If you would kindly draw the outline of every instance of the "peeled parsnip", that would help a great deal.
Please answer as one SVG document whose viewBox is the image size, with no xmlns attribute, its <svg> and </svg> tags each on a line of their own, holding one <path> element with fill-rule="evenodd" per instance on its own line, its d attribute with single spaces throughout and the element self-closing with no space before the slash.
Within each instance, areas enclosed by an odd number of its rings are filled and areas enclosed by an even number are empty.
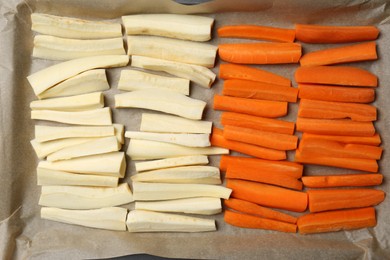
<svg viewBox="0 0 390 260">
<path fill-rule="evenodd" d="M 120 124 L 116 124 L 114 123 L 113 125 L 115 129 L 115 134 L 117 139 L 120 144 L 124 144 L 124 125 Z"/>
<path fill-rule="evenodd" d="M 209 163 L 208 157 L 204 155 L 196 155 L 192 156 L 187 156 L 177 157 L 165 159 L 151 161 L 141 162 L 136 162 L 135 164 L 135 168 L 137 172 L 141 172 L 160 169 L 164 169 L 169 168 L 182 166 L 199 165 L 205 165 Z"/>
<path fill-rule="evenodd" d="M 191 119 L 201 119 L 202 117 L 203 111 L 206 105 L 206 102 L 188 97 L 182 94 L 170 91 L 159 89 L 144 89 L 146 90 L 141 90 L 124 93 L 115 95 L 115 108 L 124 108 L 128 107 L 133 108 L 141 108 L 160 111 L 163 112 L 173 114 Z"/>
<path fill-rule="evenodd" d="M 106 78 L 105 69 L 94 69 L 81 73 L 66 80 L 50 88 L 38 95 L 39 100 L 40 99 L 77 95 L 88 93 L 101 91 L 108 90 L 110 87 Z"/>
<path fill-rule="evenodd" d="M 59 139 L 79 137 L 96 137 L 115 136 L 115 128 L 112 126 L 75 126 L 65 127 L 53 126 L 35 125 L 35 140 L 38 142 L 43 142 L 55 140 Z"/>
<path fill-rule="evenodd" d="M 125 131 L 125 137 L 132 139 L 138 139 L 156 141 L 177 144 L 185 146 L 194 147 L 206 147 L 210 146 L 210 134 L 194 134 L 172 133 L 174 134 L 168 133 L 155 133 L 147 132 L 129 131 Z"/>
<path fill-rule="evenodd" d="M 128 147 L 127 153 L 131 158 L 133 160 L 145 160 L 156 159 L 169 158 L 181 156 L 196 155 L 207 155 L 228 154 L 229 150 L 224 148 L 214 147 L 189 147 L 173 144 L 154 141 L 132 139 Z"/>
<path fill-rule="evenodd" d="M 157 71 L 162 71 L 175 76 L 193 81 L 201 86 L 206 88 L 210 88 L 214 81 L 216 76 L 211 70 L 207 68 L 202 66 L 173 61 L 166 60 L 148 57 L 143 56 L 131 55 L 131 66 L 146 69 Z"/>
<path fill-rule="evenodd" d="M 43 34 L 56 36 L 65 38 L 88 39 L 96 39 L 105 38 L 122 37 L 122 31 L 121 24 L 117 23 L 112 23 L 97 21 L 91 21 L 68 17 L 55 16 L 53 15 L 38 13 L 31 14 L 32 26 L 32 30 Z"/>
<path fill-rule="evenodd" d="M 177 133 L 201 133 L 210 134 L 212 127 L 212 122 L 208 121 L 204 121 L 194 120 L 183 118 L 176 116 L 160 114 L 142 113 L 141 123 L 140 127 L 140 131 L 151 132 Z"/>
<path fill-rule="evenodd" d="M 115 187 L 94 187 L 72 186 L 41 186 L 41 195 L 39 201 L 39 205 L 42 206 L 53 207 L 67 209 L 95 209 L 116 206 L 126 204 L 134 201 L 132 193 L 127 183 L 123 183 Z"/>
<path fill-rule="evenodd" d="M 31 111 L 31 119 L 51 121 L 69 124 L 84 125 L 93 125 L 97 126 L 102 125 L 112 125 L 111 112 L 109 106 L 104 108 L 82 111 L 74 111 L 70 112 L 66 111 L 42 110 L 35 110 Z"/>
<path fill-rule="evenodd" d="M 57 208 L 45 207 L 41 207 L 41 218 L 64 223 L 77 225 L 94 228 L 111 230 L 120 231 L 126 231 L 126 218 L 128 213 L 126 208 L 116 207 L 108 207 L 99 209 L 85 210 L 69 210 Z"/>
<path fill-rule="evenodd" d="M 135 210 L 143 210 L 163 212 L 168 212 L 183 213 L 192 214 L 211 215 L 220 213 L 222 211 L 221 200 L 218 198 L 202 197 L 197 198 L 191 198 L 161 201 L 135 202 Z"/>
<path fill-rule="evenodd" d="M 190 81 L 187 79 L 173 77 L 169 77 L 148 73 L 136 70 L 122 70 L 118 84 L 118 89 L 122 90 L 127 91 L 141 90 L 149 88 L 160 88 L 180 93 L 188 96 L 190 91 Z"/>
</svg>

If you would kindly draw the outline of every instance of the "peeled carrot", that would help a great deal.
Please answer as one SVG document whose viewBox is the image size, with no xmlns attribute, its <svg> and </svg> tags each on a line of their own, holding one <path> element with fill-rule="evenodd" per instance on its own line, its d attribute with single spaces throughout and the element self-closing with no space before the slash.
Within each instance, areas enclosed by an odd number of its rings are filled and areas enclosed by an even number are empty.
<svg viewBox="0 0 390 260">
<path fill-rule="evenodd" d="M 296 130 L 301 132 L 305 132 L 315 134 L 334 135 L 357 136 L 373 136 L 375 133 L 375 128 L 372 122 L 364 122 L 354 121 L 347 119 L 315 119 L 298 117 L 296 123 Z"/>
<path fill-rule="evenodd" d="M 366 70 L 355 67 L 339 66 L 310 66 L 306 67 L 300 67 L 296 70 L 295 74 L 295 78 L 296 82 L 301 83 L 323 84 L 340 85 L 348 86 L 373 87 L 377 87 L 378 83 L 377 77 L 373 74 Z"/>
<path fill-rule="evenodd" d="M 294 42 L 295 36 L 295 29 L 286 29 L 273 27 L 254 25 L 229 25 L 221 27 L 217 30 L 218 36 L 224 38 L 228 37 L 235 38 L 253 39 L 260 40 L 264 40 L 280 42 Z"/>
<path fill-rule="evenodd" d="M 268 230 L 272 230 L 291 233 L 296 233 L 297 227 L 295 224 L 288 223 L 270 219 L 234 212 L 229 210 L 225 210 L 224 217 L 224 221 L 229 224 L 235 226 L 245 228 L 264 229 Z"/>
<path fill-rule="evenodd" d="M 324 101 L 305 99 L 301 99 L 299 105 L 298 116 L 307 118 L 328 119 L 340 119 L 349 118 L 354 121 L 375 121 L 377 118 L 377 110 L 375 106 L 364 104 L 347 103 L 339 102 Z"/>
<path fill-rule="evenodd" d="M 302 56 L 300 60 L 300 65 L 303 66 L 328 65 L 344 63 L 353 62 L 373 60 L 377 60 L 376 43 L 374 42 L 366 42 L 368 43 L 363 43 L 346 46 L 325 49 L 308 53 Z"/>
<path fill-rule="evenodd" d="M 286 102 L 275 101 L 263 100 L 255 100 L 243 98 L 214 95 L 214 110 L 223 110 L 259 116 L 274 118 L 284 116 L 287 114 L 288 107 Z"/>
<path fill-rule="evenodd" d="M 343 87 L 327 85 L 302 84 L 298 84 L 299 94 L 299 98 L 303 99 L 307 99 L 318 100 L 339 102 L 368 103 L 375 101 L 375 90 L 371 88 L 361 88 Z"/>
<path fill-rule="evenodd" d="M 270 185 L 249 181 L 242 180 L 228 179 L 226 186 L 233 190 L 231 197 L 244 200 L 258 204 L 264 206 L 288 210 L 296 212 L 302 212 L 306 210 L 308 201 L 307 195 L 305 192 L 297 191 Z"/>
<path fill-rule="evenodd" d="M 224 83 L 222 95 L 255 99 L 271 100 L 278 101 L 296 102 L 298 94 L 298 89 L 295 88 L 282 86 L 270 83 L 257 82 L 245 80 L 235 79 L 230 80 L 226 80 Z"/>
<path fill-rule="evenodd" d="M 261 82 L 275 84 L 290 87 L 291 83 L 290 79 L 281 76 L 271 72 L 260 69 L 247 66 L 243 65 L 231 64 L 225 64 L 220 64 L 219 73 L 219 77 L 222 79 L 240 79 Z"/>
<path fill-rule="evenodd" d="M 228 140 L 237 141 L 255 145 L 261 146 L 278 150 L 295 150 L 297 147 L 298 137 L 294 135 L 283 134 L 264 131 L 253 129 L 235 126 L 226 125 L 223 131 L 223 136 Z"/>
<path fill-rule="evenodd" d="M 302 138 L 303 139 L 313 138 L 317 139 L 330 140 L 339 142 L 343 143 L 360 144 L 371 145 L 376 146 L 380 145 L 381 141 L 380 135 L 377 133 L 372 136 L 350 136 L 330 135 L 324 135 L 307 133 L 303 133 Z"/>
<path fill-rule="evenodd" d="M 303 165 L 294 162 L 286 161 L 277 161 L 265 160 L 256 158 L 240 157 L 236 156 L 222 155 L 220 162 L 220 168 L 222 171 L 226 171 L 228 167 L 235 164 L 239 165 L 244 170 L 247 168 L 251 168 L 258 169 L 266 173 L 273 174 L 281 174 L 290 176 L 298 179 L 298 178 L 302 177 L 303 169 Z"/>
<path fill-rule="evenodd" d="M 316 190 L 311 190 L 307 191 L 309 202 L 309 208 L 310 212 L 318 212 L 330 210 L 365 207 L 377 205 L 383 201 L 385 197 L 385 193 L 381 190 L 369 189 L 364 189 L 361 188 L 357 189 L 338 189 Z"/>
<path fill-rule="evenodd" d="M 282 160 L 286 159 L 286 152 L 284 151 L 276 150 L 240 142 L 232 141 L 228 140 L 223 137 L 223 131 L 220 129 L 214 127 L 213 130 L 210 141 L 212 145 L 225 148 L 245 154 L 256 157 L 271 160 Z"/>
<path fill-rule="evenodd" d="M 274 210 L 269 208 L 263 207 L 254 203 L 243 200 L 232 198 L 227 199 L 229 200 L 224 200 L 224 203 L 225 207 L 232 209 L 236 211 L 256 216 L 280 221 L 294 224 L 297 222 L 297 218 L 293 216 Z"/>
<path fill-rule="evenodd" d="M 329 26 L 319 25 L 295 24 L 296 35 L 296 39 L 302 42 L 311 43 L 335 43 L 356 42 L 374 40 L 379 36 L 379 30 L 374 26 Z"/>
<path fill-rule="evenodd" d="M 367 228 L 376 226 L 376 218 L 375 209 L 372 207 L 368 207 L 366 208 L 352 209 L 331 211 L 327 212 L 313 213 L 307 214 L 299 217 L 297 222 L 298 228 L 300 234 L 305 234 L 320 233 L 337 231 L 344 230 L 350 230 L 363 228 Z"/>
<path fill-rule="evenodd" d="M 338 187 L 361 186 L 370 186 L 381 185 L 383 178 L 383 174 L 344 174 L 342 175 L 335 175 L 313 176 L 306 176 L 302 177 L 302 181 L 305 186 L 311 188 L 319 188 Z"/>
<path fill-rule="evenodd" d="M 294 43 L 229 43 L 225 44 L 220 44 L 218 47 L 218 52 L 221 59 L 227 62 L 243 64 L 275 64 L 298 63 L 301 56 L 301 45 Z"/>
</svg>

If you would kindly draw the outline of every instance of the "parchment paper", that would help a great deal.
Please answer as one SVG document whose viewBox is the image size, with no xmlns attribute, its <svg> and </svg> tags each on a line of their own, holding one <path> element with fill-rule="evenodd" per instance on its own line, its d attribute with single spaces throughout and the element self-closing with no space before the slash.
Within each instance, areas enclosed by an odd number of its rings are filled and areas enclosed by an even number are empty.
<svg viewBox="0 0 390 260">
<path fill-rule="evenodd" d="M 167 0 L 126 0 L 110 1 L 46 0 L 40 1 L 0 0 L 0 140 L 0 259 L 73 259 L 113 257 L 128 254 L 145 253 L 174 258 L 272 259 L 390 259 L 390 207 L 388 198 L 377 208 L 378 224 L 375 228 L 353 231 L 311 235 L 287 234 L 269 231 L 240 229 L 224 224 L 222 214 L 213 217 L 217 219 L 218 231 L 209 233 L 153 233 L 135 234 L 100 230 L 68 225 L 40 219 L 38 201 L 40 189 L 36 184 L 36 166 L 38 161 L 29 141 L 34 138 L 34 125 L 47 123 L 30 120 L 29 102 L 36 99 L 26 79 L 28 75 L 57 62 L 35 59 L 31 58 L 33 37 L 30 18 L 31 12 L 38 12 L 91 19 L 111 19 L 115 22 L 123 14 L 152 12 L 159 13 L 202 13 L 215 18 L 214 36 L 218 27 L 228 24 L 248 23 L 293 28 L 294 23 L 309 23 L 343 25 L 364 25 L 373 24 L 379 27 L 381 34 L 377 41 L 379 61 L 352 64 L 369 70 L 379 76 L 381 86 L 376 90 L 377 98 L 374 103 L 379 109 L 379 120 L 375 124 L 382 137 L 385 150 L 390 144 L 390 135 L 387 129 L 390 123 L 389 113 L 390 85 L 390 33 L 388 0 L 368 1 L 364 0 L 304 1 L 273 0 L 258 1 L 242 0 L 219 0 L 195 6 L 183 6 Z M 210 91 L 193 84 L 190 96 L 209 102 L 203 119 L 214 121 L 218 127 L 220 112 L 211 110 L 213 93 L 221 93 L 222 81 L 217 81 Z M 113 114 L 114 122 L 125 124 L 127 130 L 139 130 L 141 109 L 114 109 Z M 108 73 L 111 89 L 105 93 L 107 105 L 113 107 L 113 95 L 119 93 L 117 85 L 120 69 L 110 69 Z M 377 188 L 389 192 L 390 155 L 386 150 L 380 162 L 380 172 L 385 175 L 385 183 Z M 257 66 L 293 79 L 294 72 L 298 65 L 278 65 L 274 66 Z M 345 170 L 324 167 L 306 166 L 305 174 L 353 172 Z M 291 104 L 287 121 L 296 119 L 297 104 Z M 320 49 L 327 46 L 303 44 L 304 52 Z M 130 175 L 134 173 L 134 165 L 127 157 L 129 167 L 124 181 L 128 181 Z M 213 39 L 212 44 L 244 40 Z M 218 165 L 220 156 L 210 156 L 212 165 Z M 213 71 L 218 72 L 219 61 Z M 133 204 L 124 206 L 131 209 Z M 125 150 L 129 143 L 126 139 Z"/>
</svg>

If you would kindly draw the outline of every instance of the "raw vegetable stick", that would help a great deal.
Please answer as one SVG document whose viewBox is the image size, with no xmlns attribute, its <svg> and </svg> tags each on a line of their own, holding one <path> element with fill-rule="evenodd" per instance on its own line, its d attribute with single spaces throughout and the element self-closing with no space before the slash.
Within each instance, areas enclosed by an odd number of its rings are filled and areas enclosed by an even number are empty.
<svg viewBox="0 0 390 260">
<path fill-rule="evenodd" d="M 254 25 L 243 25 L 230 25 L 224 26 L 218 29 L 218 36 L 222 38 L 228 38 L 226 37 L 236 38 L 240 38 L 251 39 L 272 41 L 281 42 L 294 42 L 295 36 L 295 29 L 286 29 L 273 27 Z"/>
<path fill-rule="evenodd" d="M 224 110 L 234 112 L 266 117 L 272 118 L 286 116 L 288 108 L 287 102 L 274 101 L 264 100 L 255 100 L 243 98 L 231 97 L 225 96 L 215 95 L 213 108 L 216 110 Z"/>
<path fill-rule="evenodd" d="M 303 139 L 308 138 L 312 138 L 335 141 L 343 143 L 360 144 L 371 145 L 376 146 L 380 145 L 381 141 L 380 135 L 377 132 L 375 135 L 371 136 L 350 136 L 330 135 L 324 135 L 308 133 L 303 133 L 302 138 Z"/>
<path fill-rule="evenodd" d="M 302 177 L 302 181 L 305 186 L 311 188 L 320 188 L 337 187 L 360 186 L 370 186 L 381 185 L 383 178 L 383 174 L 343 174 L 341 175 L 334 175 L 312 176 L 306 176 Z"/>
<path fill-rule="evenodd" d="M 226 44 L 220 44 L 218 52 L 221 59 L 227 62 L 243 64 L 275 64 L 298 63 L 301 56 L 301 45 L 294 43 L 228 43 Z"/>
<path fill-rule="evenodd" d="M 224 218 L 225 222 L 231 225 L 239 227 L 248 228 L 262 229 L 279 231 L 283 232 L 292 233 L 296 233 L 297 227 L 295 224 L 288 223 L 275 220 L 258 217 L 256 216 L 239 213 L 228 210 L 226 210 L 224 214 Z"/>
<path fill-rule="evenodd" d="M 361 188 L 357 189 L 337 189 L 315 190 L 311 190 L 307 191 L 309 202 L 309 208 L 310 212 L 319 212 L 324 211 L 341 209 L 348 208 L 356 208 L 372 206 L 376 205 L 380 203 L 384 200 L 385 196 L 384 192 L 380 190 L 370 189 L 364 189 Z"/>
</svg>

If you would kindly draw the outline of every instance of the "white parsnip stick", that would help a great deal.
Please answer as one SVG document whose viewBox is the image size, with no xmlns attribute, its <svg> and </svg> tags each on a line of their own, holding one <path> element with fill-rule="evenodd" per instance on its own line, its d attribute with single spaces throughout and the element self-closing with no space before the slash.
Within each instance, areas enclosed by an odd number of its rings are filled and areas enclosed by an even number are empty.
<svg viewBox="0 0 390 260">
<path fill-rule="evenodd" d="M 67 138 L 86 137 L 90 138 L 91 137 L 96 137 L 115 136 L 115 130 L 114 126 L 69 126 L 65 127 L 59 126 L 55 126 L 35 125 L 35 140 L 38 142 L 43 142 Z"/>
<path fill-rule="evenodd" d="M 191 156 L 187 156 L 177 157 L 165 159 L 157 160 L 142 162 L 136 162 L 135 164 L 135 168 L 137 172 L 141 172 L 160 169 L 164 169 L 169 168 L 182 166 L 199 165 L 205 165 L 209 163 L 208 157 L 204 155 L 195 155 Z"/>
<path fill-rule="evenodd" d="M 209 134 L 194 134 L 172 133 L 155 133 L 147 132 L 129 131 L 125 131 L 125 137 L 132 139 L 138 139 L 156 141 L 177 144 L 185 146 L 194 147 L 207 147 L 211 145 L 209 139 L 210 139 Z"/>
</svg>

